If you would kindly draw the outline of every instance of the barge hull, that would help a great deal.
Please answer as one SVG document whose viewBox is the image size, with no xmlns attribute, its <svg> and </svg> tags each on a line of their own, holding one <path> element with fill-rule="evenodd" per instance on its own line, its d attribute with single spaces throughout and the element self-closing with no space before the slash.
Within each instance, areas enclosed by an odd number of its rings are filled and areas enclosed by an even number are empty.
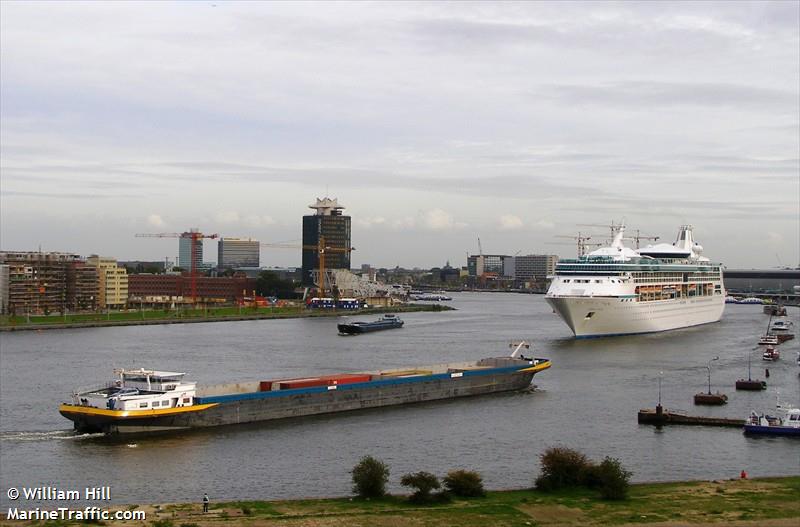
<svg viewBox="0 0 800 527">
<path fill-rule="evenodd" d="M 492 371 L 470 376 L 470 372 L 429 376 L 422 378 L 409 377 L 327 387 L 291 390 L 298 393 L 260 392 L 198 398 L 198 403 L 209 405 L 203 411 L 178 413 L 168 415 L 110 419 L 102 415 L 69 415 L 70 405 L 62 405 L 61 414 L 74 421 L 76 430 L 83 432 L 101 432 L 112 434 L 154 432 L 249 423 L 304 416 L 333 413 L 454 398 L 521 390 L 529 386 L 538 368 L 520 369 L 499 368 Z"/>
</svg>

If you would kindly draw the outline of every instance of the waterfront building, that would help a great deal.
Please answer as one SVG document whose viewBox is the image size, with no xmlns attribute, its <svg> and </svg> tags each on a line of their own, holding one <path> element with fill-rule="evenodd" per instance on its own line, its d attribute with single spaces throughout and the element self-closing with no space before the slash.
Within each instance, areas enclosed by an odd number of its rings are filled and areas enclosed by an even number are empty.
<svg viewBox="0 0 800 527">
<path fill-rule="evenodd" d="M 248 238 L 221 238 L 218 242 L 218 260 L 217 267 L 220 269 L 225 269 L 241 267 L 259 267 L 260 263 L 260 245 L 259 241 Z"/>
<path fill-rule="evenodd" d="M 0 264 L 8 265 L 8 312 L 14 314 L 47 314 L 61 312 L 69 308 L 67 294 L 67 269 L 70 264 L 81 261 L 80 255 L 68 253 L 47 252 L 1 251 L 0 256 Z"/>
<path fill-rule="evenodd" d="M 67 308 L 73 311 L 94 311 L 97 307 L 99 292 L 99 279 L 98 268 L 83 261 L 74 261 L 68 263 L 66 269 L 66 299 Z"/>
<path fill-rule="evenodd" d="M 547 277 L 554 274 L 556 265 L 559 259 L 557 255 L 525 255 L 514 257 L 515 264 L 513 276 L 517 282 L 524 283 L 540 283 L 546 281 Z"/>
<path fill-rule="evenodd" d="M 129 293 L 131 301 L 148 303 L 180 300 L 191 295 L 191 276 L 187 273 L 183 275 L 173 274 L 134 274 L 129 276 Z M 210 277 L 200 276 L 196 277 L 197 298 L 204 302 L 230 302 L 240 300 L 244 297 L 252 295 L 256 284 L 255 278 L 248 278 L 242 274 L 231 277 Z"/>
<path fill-rule="evenodd" d="M 307 287 L 314 285 L 312 272 L 319 269 L 319 255 L 317 249 L 320 239 L 324 237 L 325 245 L 334 249 L 325 254 L 325 269 L 350 269 L 351 231 L 351 218 L 342 214 L 344 207 L 338 204 L 338 199 L 316 198 L 316 203 L 309 205 L 311 209 L 315 210 L 315 214 L 303 216 L 302 248 L 302 285 Z"/>
<path fill-rule="evenodd" d="M 129 284 L 127 272 L 125 268 L 118 265 L 116 259 L 108 257 L 103 257 L 96 255 L 92 255 L 86 260 L 87 264 L 96 268 L 98 277 L 97 286 L 98 295 L 97 298 L 97 306 L 100 308 L 120 308 L 125 306 L 128 300 L 129 288 Z"/>
<path fill-rule="evenodd" d="M 506 270 L 512 271 L 513 267 L 513 263 L 505 263 L 510 259 L 514 258 L 507 255 L 469 255 L 467 262 L 469 276 L 476 277 L 488 276 L 488 275 L 500 277 L 507 276 L 514 276 L 505 274 Z"/>
<path fill-rule="evenodd" d="M 795 292 L 794 288 L 800 286 L 800 269 L 726 269 L 723 274 L 725 288 L 731 293 L 791 293 Z"/>
<path fill-rule="evenodd" d="M 3 263 L 0 267 L 0 314 L 4 315 L 8 314 L 9 298 L 9 266 Z"/>
<path fill-rule="evenodd" d="M 200 269 L 203 265 L 203 241 L 202 237 L 192 237 L 192 233 L 199 233 L 199 229 L 192 228 L 188 231 L 183 233 L 179 239 L 179 245 L 178 266 L 187 271 L 192 271 L 192 261 L 194 258 L 194 269 Z M 194 244 L 194 254 L 192 249 Z"/>
</svg>

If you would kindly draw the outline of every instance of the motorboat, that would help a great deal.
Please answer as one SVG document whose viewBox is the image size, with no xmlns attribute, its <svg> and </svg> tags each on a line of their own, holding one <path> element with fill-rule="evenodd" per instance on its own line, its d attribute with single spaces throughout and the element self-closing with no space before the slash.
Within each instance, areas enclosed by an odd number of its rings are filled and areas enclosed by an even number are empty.
<svg viewBox="0 0 800 527">
<path fill-rule="evenodd" d="M 775 361 L 780 359 L 780 352 L 773 346 L 768 346 L 765 350 L 762 355 L 762 359 L 765 361 Z"/>
<path fill-rule="evenodd" d="M 784 320 L 779 320 L 772 323 L 770 330 L 772 332 L 784 332 L 789 331 L 792 326 L 793 326 L 793 322 Z"/>
<path fill-rule="evenodd" d="M 775 335 L 768 334 L 760 337 L 758 345 L 762 345 L 773 346 L 780 344 L 778 337 Z"/>
</svg>

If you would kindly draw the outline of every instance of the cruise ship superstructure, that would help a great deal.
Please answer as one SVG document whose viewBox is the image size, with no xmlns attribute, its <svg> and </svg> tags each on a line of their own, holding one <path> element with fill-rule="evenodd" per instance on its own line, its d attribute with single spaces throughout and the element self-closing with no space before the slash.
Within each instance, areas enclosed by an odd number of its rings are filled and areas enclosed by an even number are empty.
<svg viewBox="0 0 800 527">
<path fill-rule="evenodd" d="M 702 246 L 694 241 L 692 225 L 683 225 L 680 229 L 676 243 L 662 243 L 635 250 L 623 245 L 625 226 L 618 226 L 610 247 L 603 247 L 579 258 L 559 261 L 546 296 L 547 301 L 570 328 L 577 337 L 594 337 L 655 332 L 688 327 L 719 321 L 725 306 L 725 292 L 722 277 L 722 265 L 702 256 Z"/>
</svg>

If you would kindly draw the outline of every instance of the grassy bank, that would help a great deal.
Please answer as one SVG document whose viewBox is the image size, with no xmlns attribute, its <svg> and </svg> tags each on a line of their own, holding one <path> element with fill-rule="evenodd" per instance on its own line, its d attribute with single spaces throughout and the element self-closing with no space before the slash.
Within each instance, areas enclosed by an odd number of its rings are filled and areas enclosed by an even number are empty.
<svg viewBox="0 0 800 527">
<path fill-rule="evenodd" d="M 356 310 L 308 309 L 302 306 L 262 307 L 217 307 L 205 309 L 133 310 L 117 312 L 37 316 L 6 316 L 0 318 L 0 330 L 9 331 L 31 329 L 49 329 L 83 327 L 97 327 L 127 325 L 138 325 L 205 322 L 259 319 L 367 315 L 371 314 L 450 310 L 450 307 L 436 304 L 414 304 L 401 306 L 377 307 Z"/>
<path fill-rule="evenodd" d="M 369 501 L 347 498 L 285 501 L 252 501 L 212 503 L 209 514 L 203 514 L 199 504 L 184 504 L 136 507 L 147 511 L 147 522 L 119 522 L 119 524 L 152 527 L 254 527 L 281 526 L 302 527 L 365 526 L 386 527 L 407 526 L 510 527 L 537 526 L 542 527 L 620 525 L 657 525 L 661 527 L 691 525 L 789 527 L 800 523 L 800 476 L 751 480 L 642 484 L 632 486 L 629 499 L 621 501 L 602 501 L 592 491 L 574 490 L 549 494 L 528 490 L 491 492 L 485 497 L 427 506 L 413 505 L 401 496 Z M 1 526 L 35 522 L 0 522 Z"/>
</svg>

